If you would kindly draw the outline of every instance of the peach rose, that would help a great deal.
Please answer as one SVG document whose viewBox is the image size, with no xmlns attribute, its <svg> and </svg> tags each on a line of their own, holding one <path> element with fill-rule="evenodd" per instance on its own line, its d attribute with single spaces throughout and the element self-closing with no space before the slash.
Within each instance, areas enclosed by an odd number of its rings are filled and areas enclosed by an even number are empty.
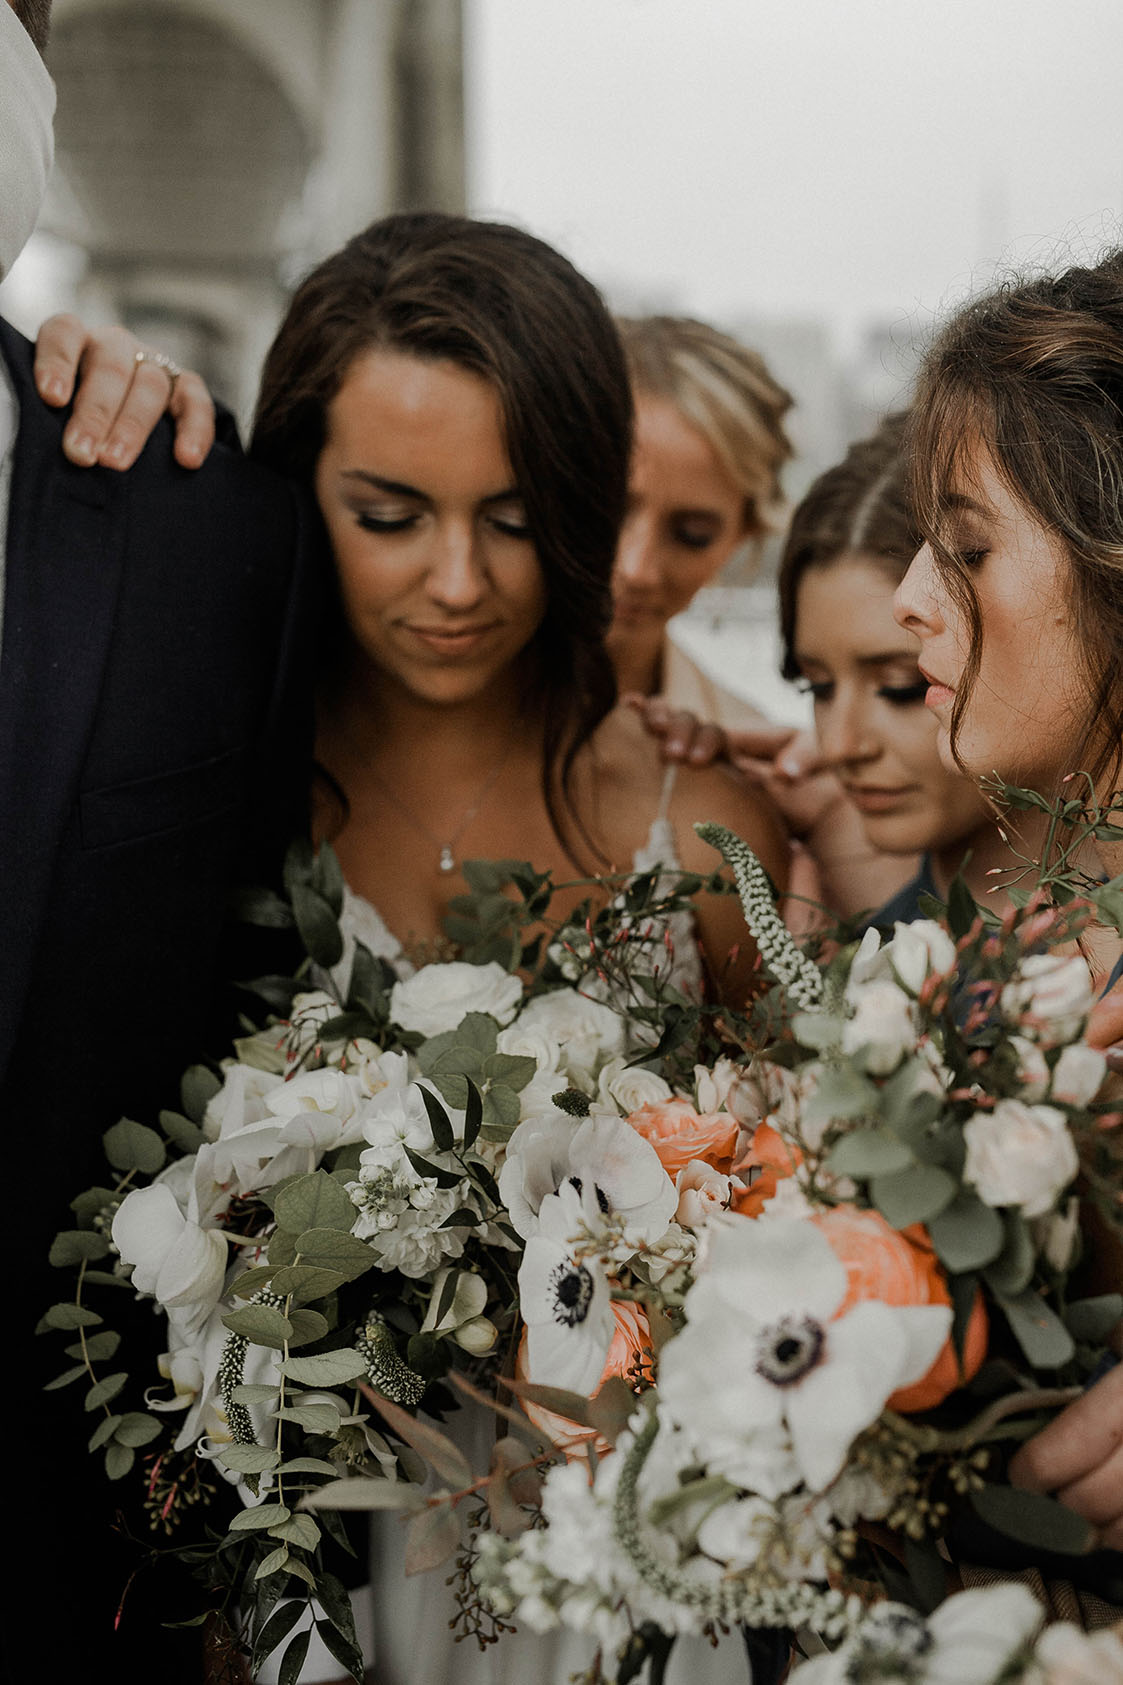
<svg viewBox="0 0 1123 1685">
<path fill-rule="evenodd" d="M 749 1150 L 735 1163 L 734 1169 L 739 1172 L 755 1170 L 759 1172 L 748 1184 L 734 1182 L 731 1207 L 740 1214 L 751 1217 L 759 1216 L 763 1205 L 775 1195 L 779 1181 L 792 1175 L 801 1161 L 802 1155 L 797 1147 L 788 1142 L 768 1123 L 760 1123 L 754 1132 Z"/>
<path fill-rule="evenodd" d="M 849 1290 L 836 1315 L 841 1315 L 861 1301 L 873 1300 L 896 1306 L 952 1303 L 944 1275 L 924 1226 L 918 1223 L 898 1232 L 876 1211 L 841 1205 L 809 1218 L 822 1231 L 848 1272 Z M 986 1355 L 988 1324 L 982 1296 L 977 1292 L 966 1332 L 962 1368 L 951 1336 L 924 1377 L 888 1397 L 887 1407 L 905 1414 L 933 1408 L 978 1371 Z"/>
<path fill-rule="evenodd" d="M 646 1351 L 649 1364 L 652 1343 L 646 1311 L 631 1301 L 613 1301 L 612 1311 L 616 1326 L 600 1381 L 589 1397 L 595 1398 L 606 1381 L 614 1375 L 633 1381 Z M 595 1440 L 595 1450 L 599 1458 L 613 1449 L 595 1430 L 582 1426 L 525 1398 L 520 1400 L 523 1411 L 542 1432 L 569 1457 L 585 1457 L 587 1442 Z M 527 1350 L 527 1334 L 524 1330 L 516 1358 L 515 1375 L 519 1381 L 529 1381 Z"/>
<path fill-rule="evenodd" d="M 627 1122 L 653 1146 L 669 1176 L 674 1180 L 685 1166 L 693 1160 L 703 1160 L 725 1175 L 729 1173 L 735 1152 L 738 1129 L 738 1120 L 726 1111 L 698 1114 L 686 1099 L 676 1098 L 643 1105 L 629 1115 Z"/>
</svg>

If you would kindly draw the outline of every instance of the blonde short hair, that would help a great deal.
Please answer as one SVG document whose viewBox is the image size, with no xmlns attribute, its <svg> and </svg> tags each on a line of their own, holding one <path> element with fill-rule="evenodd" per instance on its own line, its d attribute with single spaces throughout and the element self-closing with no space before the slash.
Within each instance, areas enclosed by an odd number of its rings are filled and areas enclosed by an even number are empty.
<svg viewBox="0 0 1123 1685">
<path fill-rule="evenodd" d="M 784 505 L 780 474 L 794 451 L 782 423 L 794 400 L 776 381 L 758 353 L 709 324 L 685 317 L 617 318 L 634 391 L 670 400 L 703 435 L 744 498 L 744 521 L 746 534 L 758 537 L 781 526 Z"/>
</svg>

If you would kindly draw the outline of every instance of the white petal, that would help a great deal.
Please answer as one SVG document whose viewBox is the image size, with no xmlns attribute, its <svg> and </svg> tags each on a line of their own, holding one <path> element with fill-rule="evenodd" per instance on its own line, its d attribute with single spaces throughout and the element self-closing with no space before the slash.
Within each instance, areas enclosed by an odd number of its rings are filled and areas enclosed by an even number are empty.
<svg viewBox="0 0 1123 1685">
<path fill-rule="evenodd" d="M 112 1227 L 113 1240 L 125 1262 L 133 1264 L 133 1285 L 141 1292 L 155 1295 L 157 1278 L 164 1259 L 186 1227 L 185 1219 L 171 1190 L 159 1183 L 129 1192 L 115 1216 Z"/>
</svg>

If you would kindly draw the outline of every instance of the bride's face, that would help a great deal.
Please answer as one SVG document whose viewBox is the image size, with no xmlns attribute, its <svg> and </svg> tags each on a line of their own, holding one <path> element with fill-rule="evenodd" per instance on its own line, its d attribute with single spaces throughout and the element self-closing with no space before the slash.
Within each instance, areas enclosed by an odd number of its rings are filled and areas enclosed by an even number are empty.
<svg viewBox="0 0 1123 1685">
<path fill-rule="evenodd" d="M 1074 625 L 1069 582 L 1071 565 L 1060 542 L 1014 499 L 990 457 L 980 450 L 966 468 L 961 483 L 949 488 L 946 544 L 968 569 L 982 624 L 979 671 L 967 699 L 955 747 L 968 771 L 980 775 L 996 773 L 1005 780 L 1052 792 L 1062 777 L 1080 767 L 1089 711 L 1088 687 Z M 952 708 L 965 677 L 971 634 L 965 615 L 946 584 L 928 545 L 917 554 L 897 592 L 895 613 L 900 625 L 919 637 L 918 665 L 929 683 L 926 702 L 938 722 L 939 753 L 949 767 L 954 765 L 950 736 Z"/>
<path fill-rule="evenodd" d="M 333 547 L 346 619 L 358 647 L 372 665 L 417 696 L 436 703 L 454 703 L 478 696 L 505 674 L 536 633 L 546 608 L 545 583 L 505 447 L 498 394 L 485 380 L 451 363 L 387 350 L 371 350 L 355 360 L 327 412 L 327 438 L 316 468 L 315 490 Z"/>
</svg>

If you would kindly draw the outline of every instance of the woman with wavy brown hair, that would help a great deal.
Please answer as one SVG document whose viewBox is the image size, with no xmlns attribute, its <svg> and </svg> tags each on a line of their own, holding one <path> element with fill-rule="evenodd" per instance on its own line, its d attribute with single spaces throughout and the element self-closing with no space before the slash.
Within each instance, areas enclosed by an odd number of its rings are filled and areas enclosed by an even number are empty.
<svg viewBox="0 0 1123 1685">
<path fill-rule="evenodd" d="M 912 429 L 914 505 L 924 543 L 897 592 L 897 619 L 920 639 L 919 661 L 945 764 L 1031 788 L 1050 799 L 1074 787 L 1108 803 L 1123 768 L 1123 251 L 1115 249 L 1098 264 L 1003 287 L 960 311 L 937 338 L 919 377 Z M 1120 1364 L 1017 1454 L 1010 1468 L 1015 1481 L 1049 1492 L 1096 1523 L 1105 1550 L 1123 1550 L 1123 1369 Z M 1118 1040 L 1123 1021 L 1118 997 L 1107 997 L 1090 1035 L 1102 1047 Z M 1100 871 L 1111 878 L 1123 871 L 1123 834 L 1098 843 Z M 1119 1250 L 1106 1247 L 1098 1260 L 1102 1291 L 1118 1291 L 1123 1274 Z"/>
</svg>

